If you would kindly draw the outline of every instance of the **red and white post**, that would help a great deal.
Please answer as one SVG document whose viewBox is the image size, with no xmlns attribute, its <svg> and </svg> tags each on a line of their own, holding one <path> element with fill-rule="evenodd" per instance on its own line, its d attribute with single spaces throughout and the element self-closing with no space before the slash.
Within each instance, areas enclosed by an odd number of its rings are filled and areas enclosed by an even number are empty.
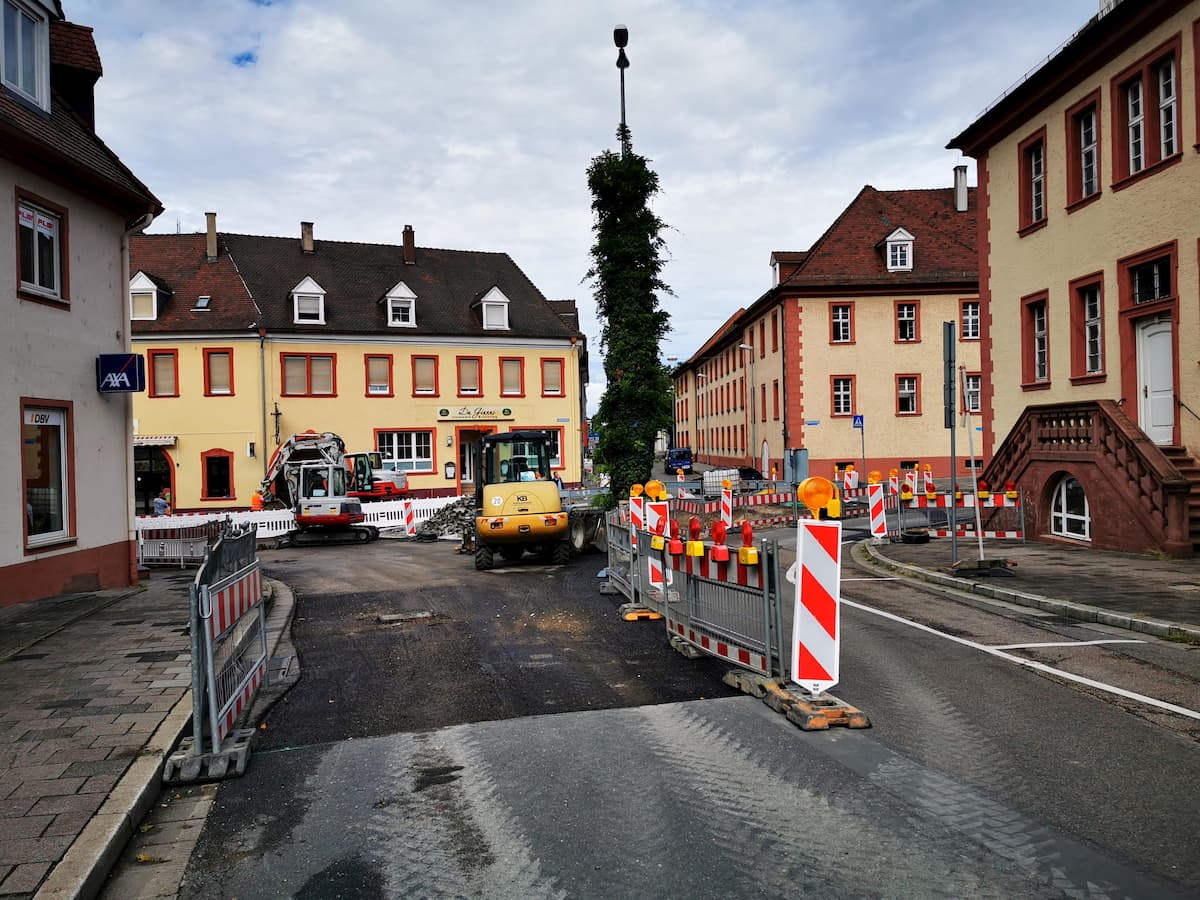
<svg viewBox="0 0 1200 900">
<path fill-rule="evenodd" d="M 646 530 L 656 535 L 665 536 L 669 517 L 669 505 L 667 501 L 651 501 L 645 504 L 646 518 Z M 649 580 L 650 586 L 661 588 L 665 583 L 669 583 L 670 573 L 664 571 L 661 555 L 656 552 L 652 552 L 647 556 Z"/>
<path fill-rule="evenodd" d="M 839 681 L 840 639 L 840 576 L 841 522 L 801 518 L 797 531 L 797 577 L 792 649 L 791 680 L 816 696 L 834 686 Z"/>
<path fill-rule="evenodd" d="M 416 530 L 415 517 L 413 505 L 409 498 L 404 501 L 404 511 L 406 535 L 411 538 L 416 536 Z"/>
<path fill-rule="evenodd" d="M 887 536 L 886 519 L 884 503 L 884 489 L 882 484 L 869 484 L 868 489 L 868 498 L 871 534 L 874 541 L 878 543 L 886 541 Z"/>
<path fill-rule="evenodd" d="M 732 528 L 732 510 L 733 506 L 732 493 L 732 488 L 723 488 L 721 496 L 721 507 L 720 511 L 721 517 L 721 521 L 728 529 Z"/>
<path fill-rule="evenodd" d="M 636 550 L 637 546 L 637 532 L 643 529 L 644 525 L 644 496 L 640 495 L 636 496 L 631 496 L 629 503 L 631 526 L 630 530 L 632 547 Z"/>
</svg>

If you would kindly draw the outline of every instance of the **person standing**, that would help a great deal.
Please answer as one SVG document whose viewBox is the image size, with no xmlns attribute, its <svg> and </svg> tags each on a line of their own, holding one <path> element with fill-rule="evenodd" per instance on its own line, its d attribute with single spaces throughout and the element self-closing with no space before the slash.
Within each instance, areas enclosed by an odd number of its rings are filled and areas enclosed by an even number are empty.
<svg viewBox="0 0 1200 900">
<path fill-rule="evenodd" d="M 153 504 L 153 512 L 154 516 L 164 516 L 169 515 L 171 510 L 170 506 L 168 489 L 164 488 L 154 499 Z"/>
</svg>

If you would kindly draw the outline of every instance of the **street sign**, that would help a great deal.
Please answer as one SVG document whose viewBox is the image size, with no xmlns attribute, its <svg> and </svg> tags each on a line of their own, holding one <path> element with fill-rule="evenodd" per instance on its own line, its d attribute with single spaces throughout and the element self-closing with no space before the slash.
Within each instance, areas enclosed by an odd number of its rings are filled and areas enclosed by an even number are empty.
<svg viewBox="0 0 1200 900">
<path fill-rule="evenodd" d="M 818 426 L 821 424 L 821 420 L 809 419 L 811 420 L 805 420 L 805 426 Z"/>
<path fill-rule="evenodd" d="M 864 429 L 864 415 L 858 414 L 853 416 L 853 421 L 852 425 L 853 429 Z"/>
</svg>

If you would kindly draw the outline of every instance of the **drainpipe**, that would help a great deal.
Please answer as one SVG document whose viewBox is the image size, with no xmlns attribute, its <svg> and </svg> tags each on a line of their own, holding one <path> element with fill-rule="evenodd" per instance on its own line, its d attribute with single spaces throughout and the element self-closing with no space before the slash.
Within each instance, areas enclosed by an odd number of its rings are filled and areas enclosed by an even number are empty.
<svg viewBox="0 0 1200 900">
<path fill-rule="evenodd" d="M 266 329 L 260 327 L 258 331 L 260 343 L 260 390 L 261 412 L 261 430 L 260 457 L 263 469 L 263 478 L 267 475 L 268 455 L 266 451 L 267 443 L 267 393 L 265 355 L 265 342 L 267 333 Z"/>
<path fill-rule="evenodd" d="M 129 236 L 147 227 L 155 217 L 153 212 L 148 212 L 127 224 L 121 239 L 120 261 L 122 305 L 127 311 L 124 317 L 125 327 L 120 331 L 122 352 L 132 352 L 132 323 L 128 309 L 129 299 Z M 126 452 L 126 501 L 127 545 L 130 549 L 129 573 L 132 585 L 137 583 L 137 570 L 134 485 L 135 486 L 134 454 Z M 133 434 L 132 395 L 125 395 L 122 399 L 125 405 L 125 433 L 131 443 Z"/>
</svg>

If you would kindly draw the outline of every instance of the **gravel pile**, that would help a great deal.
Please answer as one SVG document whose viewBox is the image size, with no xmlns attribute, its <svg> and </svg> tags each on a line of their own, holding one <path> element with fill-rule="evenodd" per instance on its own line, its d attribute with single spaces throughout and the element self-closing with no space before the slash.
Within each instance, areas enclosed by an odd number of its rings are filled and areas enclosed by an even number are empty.
<svg viewBox="0 0 1200 900">
<path fill-rule="evenodd" d="M 444 535 L 464 538 L 464 542 L 474 531 L 474 497 L 463 497 L 456 502 L 442 508 L 428 519 L 418 525 L 416 529 L 416 540 L 433 541 Z"/>
</svg>

